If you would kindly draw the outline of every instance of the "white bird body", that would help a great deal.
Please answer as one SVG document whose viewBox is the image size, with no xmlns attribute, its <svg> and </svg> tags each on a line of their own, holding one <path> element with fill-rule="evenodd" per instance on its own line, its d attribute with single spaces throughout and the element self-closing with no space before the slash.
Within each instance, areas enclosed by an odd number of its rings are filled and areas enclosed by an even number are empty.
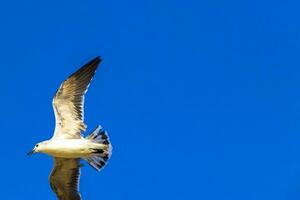
<svg viewBox="0 0 300 200">
<path fill-rule="evenodd" d="M 45 143 L 44 147 L 41 147 L 41 151 L 47 154 L 55 157 L 70 158 L 79 158 L 91 156 L 93 153 L 93 149 L 105 149 L 107 145 L 91 142 L 90 140 L 83 138 L 79 139 L 54 139 L 44 142 Z"/>
</svg>

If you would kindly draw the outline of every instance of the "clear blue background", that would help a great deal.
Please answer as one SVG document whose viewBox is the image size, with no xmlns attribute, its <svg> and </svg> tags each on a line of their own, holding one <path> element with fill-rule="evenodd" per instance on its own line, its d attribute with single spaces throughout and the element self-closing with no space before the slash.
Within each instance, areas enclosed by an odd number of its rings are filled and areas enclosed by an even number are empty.
<svg viewBox="0 0 300 200">
<path fill-rule="evenodd" d="M 114 148 L 113 156 L 108 165 L 101 173 L 97 173 L 87 165 L 82 169 L 81 190 L 83 198 L 88 200 L 107 199 L 115 200 L 192 199 L 269 200 L 286 199 L 300 199 L 300 22 L 299 1 L 218 0 L 204 1 L 177 0 L 75 1 L 9 1 L 0 3 L 0 84 L 1 94 L 0 105 L 1 144 L 0 187 L 1 199 L 55 199 L 48 182 L 48 176 L 52 167 L 52 159 L 45 155 L 25 156 L 36 142 L 51 138 L 54 127 L 54 119 L 51 102 L 56 89 L 66 77 L 95 56 L 103 56 L 103 61 L 86 97 L 86 120 L 89 132 L 100 124 L 109 132 Z"/>
</svg>

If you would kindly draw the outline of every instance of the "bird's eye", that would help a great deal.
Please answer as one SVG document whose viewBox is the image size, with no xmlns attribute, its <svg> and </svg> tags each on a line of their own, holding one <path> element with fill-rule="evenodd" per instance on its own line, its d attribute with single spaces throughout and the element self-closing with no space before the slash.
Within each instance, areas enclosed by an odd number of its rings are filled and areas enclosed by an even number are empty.
<svg viewBox="0 0 300 200">
<path fill-rule="evenodd" d="M 40 146 L 38 145 L 37 143 L 36 147 Z"/>
</svg>

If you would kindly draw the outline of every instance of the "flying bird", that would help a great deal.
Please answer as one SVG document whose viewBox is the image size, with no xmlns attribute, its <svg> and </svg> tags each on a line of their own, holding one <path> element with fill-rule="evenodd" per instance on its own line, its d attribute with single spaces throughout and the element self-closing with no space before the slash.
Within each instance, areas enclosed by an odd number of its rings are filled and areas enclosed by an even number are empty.
<svg viewBox="0 0 300 200">
<path fill-rule="evenodd" d="M 80 168 L 81 168 L 80 159 L 86 160 L 95 170 L 100 171 L 106 164 L 110 157 L 112 152 L 112 147 L 107 132 L 103 130 L 101 126 L 98 126 L 92 133 L 85 137 L 81 134 L 86 130 L 86 126 L 84 122 L 84 96 L 96 71 L 98 66 L 101 61 L 101 57 L 96 57 L 70 76 L 61 84 L 54 97 L 52 102 L 56 121 L 54 133 L 51 139 L 36 144 L 32 151 L 28 152 L 28 156 L 34 153 L 44 153 L 54 157 L 54 165 L 51 173 L 49 177 L 50 183 L 52 189 L 60 200 L 80 200 L 81 196 L 79 192 L 79 188 Z"/>
</svg>

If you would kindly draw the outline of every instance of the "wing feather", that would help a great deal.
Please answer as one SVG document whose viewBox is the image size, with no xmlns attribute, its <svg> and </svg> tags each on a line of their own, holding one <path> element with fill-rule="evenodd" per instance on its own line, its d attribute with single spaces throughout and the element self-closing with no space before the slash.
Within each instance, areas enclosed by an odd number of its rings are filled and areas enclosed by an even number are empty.
<svg viewBox="0 0 300 200">
<path fill-rule="evenodd" d="M 56 138 L 65 138 L 70 139 L 77 138 L 81 138 L 81 132 L 86 130 L 86 126 L 84 120 L 84 96 L 93 77 L 99 64 L 101 61 L 100 57 L 96 57 L 96 58 L 92 60 L 70 76 L 62 83 L 55 95 L 52 102 L 55 115 L 56 123 L 55 129 L 53 137 Z"/>
<path fill-rule="evenodd" d="M 52 171 L 49 177 L 50 185 L 52 189 L 56 194 L 59 200 L 81 200 L 81 196 L 79 192 L 80 167 L 81 167 L 80 163 L 80 159 L 60 158 L 54 158 L 54 166 Z"/>
</svg>

